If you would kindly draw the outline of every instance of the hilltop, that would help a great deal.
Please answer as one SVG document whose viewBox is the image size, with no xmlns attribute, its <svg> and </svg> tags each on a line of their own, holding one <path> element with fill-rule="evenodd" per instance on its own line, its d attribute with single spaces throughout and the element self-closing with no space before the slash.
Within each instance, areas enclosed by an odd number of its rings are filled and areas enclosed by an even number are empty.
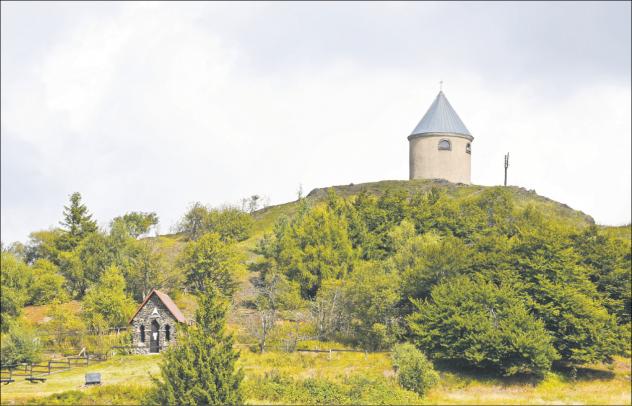
<svg viewBox="0 0 632 406">
<path fill-rule="evenodd" d="M 595 224 L 594 219 L 589 215 L 578 210 L 573 209 L 567 205 L 537 194 L 534 190 L 528 190 L 522 187 L 512 186 L 505 187 L 457 184 L 442 180 L 385 180 L 375 182 L 334 186 L 312 189 L 305 198 L 308 204 L 315 205 L 323 202 L 327 197 L 328 190 L 333 190 L 338 196 L 346 198 L 355 196 L 364 191 L 375 196 L 380 196 L 388 192 L 426 193 L 434 188 L 442 191 L 453 198 L 475 197 L 486 190 L 495 189 L 502 189 L 510 193 L 519 209 L 530 204 L 539 209 L 548 216 L 564 219 L 577 226 L 582 227 Z M 299 204 L 298 200 L 266 207 L 257 211 L 253 214 L 255 221 L 251 237 L 240 244 L 246 249 L 252 248 L 265 232 L 270 232 L 276 220 L 283 215 L 291 217 L 295 214 Z M 179 239 L 178 235 L 166 235 L 163 237 Z M 627 226 L 622 226 L 624 231 L 620 234 L 625 236 L 625 230 Z"/>
</svg>

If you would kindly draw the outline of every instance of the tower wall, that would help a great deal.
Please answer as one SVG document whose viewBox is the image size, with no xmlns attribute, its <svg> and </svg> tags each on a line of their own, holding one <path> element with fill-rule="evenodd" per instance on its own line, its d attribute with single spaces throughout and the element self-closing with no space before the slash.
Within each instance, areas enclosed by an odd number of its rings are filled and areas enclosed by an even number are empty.
<svg viewBox="0 0 632 406">
<path fill-rule="evenodd" d="M 444 179 L 456 183 L 471 184 L 471 153 L 467 153 L 467 144 L 471 144 L 473 137 L 459 134 L 431 133 L 413 135 L 409 136 L 409 179 Z M 444 139 L 451 143 L 451 150 L 439 150 L 439 142 Z"/>
</svg>

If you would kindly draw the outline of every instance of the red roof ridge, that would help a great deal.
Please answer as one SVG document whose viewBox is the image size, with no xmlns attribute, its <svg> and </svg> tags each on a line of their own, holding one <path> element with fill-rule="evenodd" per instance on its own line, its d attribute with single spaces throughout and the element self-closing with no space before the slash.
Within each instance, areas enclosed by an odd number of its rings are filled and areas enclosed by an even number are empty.
<svg viewBox="0 0 632 406">
<path fill-rule="evenodd" d="M 157 294 L 156 295 L 169 311 L 179 322 L 185 323 L 188 322 L 180 310 L 170 297 L 165 293 L 153 288 L 143 301 L 134 314 L 130 319 L 128 324 L 130 324 L 136 316 L 149 300 L 153 294 Z"/>
</svg>

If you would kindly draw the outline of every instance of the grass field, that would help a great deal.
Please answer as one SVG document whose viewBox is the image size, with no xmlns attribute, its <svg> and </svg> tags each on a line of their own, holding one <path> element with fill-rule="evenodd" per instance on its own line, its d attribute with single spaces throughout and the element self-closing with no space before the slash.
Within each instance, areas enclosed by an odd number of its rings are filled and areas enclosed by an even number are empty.
<svg viewBox="0 0 632 406">
<path fill-rule="evenodd" d="M 399 399 L 398 403 L 453 404 L 630 404 L 630 359 L 618 358 L 611 369 L 605 366 L 597 366 L 579 371 L 577 380 L 572 380 L 559 373 L 549 373 L 542 382 L 534 382 L 514 379 L 508 379 L 443 369 L 439 385 L 430 391 L 422 400 L 414 394 L 398 387 L 388 354 L 333 353 L 330 359 L 328 354 L 271 352 L 264 354 L 256 354 L 243 349 L 240 364 L 247 375 L 244 382 L 249 404 L 289 403 L 282 401 L 284 394 L 270 394 L 266 380 L 273 376 L 284 376 L 288 383 L 310 380 L 324 384 L 341 385 L 351 378 L 360 377 L 368 381 L 363 390 L 370 391 L 372 385 L 381 385 L 377 389 L 383 394 Z M 1 387 L 2 404 L 19 404 L 39 402 L 46 404 L 56 403 L 111 404 L 138 403 L 136 396 L 142 396 L 151 383 L 150 374 L 158 375 L 160 356 L 120 356 L 105 362 L 49 376 L 46 383 L 32 384 L 21 380 Z M 103 385 L 99 388 L 82 388 L 86 372 L 101 372 Z"/>
<path fill-rule="evenodd" d="M 117 385 L 134 383 L 143 386 L 151 385 L 150 374 L 158 374 L 160 356 L 137 356 L 122 356 L 84 367 L 80 367 L 48 376 L 45 383 L 30 383 L 20 377 L 16 377 L 16 382 L 1 386 L 2 404 L 24 403 L 31 398 L 44 397 L 61 392 L 75 390 L 88 390 L 82 387 L 85 380 L 85 374 L 89 372 L 100 372 L 103 385 Z"/>
</svg>

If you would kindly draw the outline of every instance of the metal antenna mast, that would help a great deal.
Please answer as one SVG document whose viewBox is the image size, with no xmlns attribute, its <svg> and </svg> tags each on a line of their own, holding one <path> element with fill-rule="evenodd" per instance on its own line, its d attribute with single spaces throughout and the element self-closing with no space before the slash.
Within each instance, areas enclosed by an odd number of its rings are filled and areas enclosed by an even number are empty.
<svg viewBox="0 0 632 406">
<path fill-rule="evenodd" d="M 504 186 L 507 186 L 507 170 L 509 166 L 509 153 L 507 153 L 504 157 Z"/>
</svg>

